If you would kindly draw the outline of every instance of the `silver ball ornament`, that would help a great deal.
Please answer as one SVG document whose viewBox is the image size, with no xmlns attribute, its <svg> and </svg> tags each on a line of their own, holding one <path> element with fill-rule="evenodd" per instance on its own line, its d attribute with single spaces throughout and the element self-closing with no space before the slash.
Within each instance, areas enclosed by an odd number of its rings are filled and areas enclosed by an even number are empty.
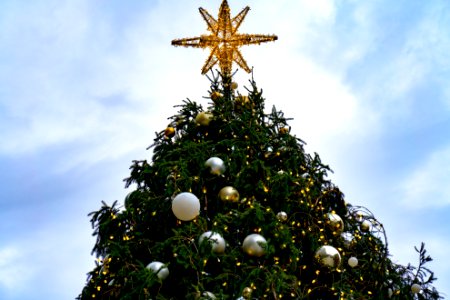
<svg viewBox="0 0 450 300">
<path fill-rule="evenodd" d="M 280 222 L 284 222 L 287 221 L 288 217 L 287 213 L 283 211 L 277 213 L 277 218 Z"/>
<path fill-rule="evenodd" d="M 338 214 L 334 213 L 328 213 L 327 216 L 327 222 L 335 234 L 335 235 L 339 235 L 343 232 L 344 228 L 344 223 L 342 219 Z"/>
<path fill-rule="evenodd" d="M 343 232 L 341 235 L 342 238 L 345 246 L 348 248 L 351 247 L 354 242 L 355 242 L 353 234 L 349 232 Z"/>
<path fill-rule="evenodd" d="M 390 287 L 388 290 L 388 297 L 391 298 L 394 292 L 393 291 Z"/>
<path fill-rule="evenodd" d="M 206 292 L 203 292 L 201 296 L 203 298 L 201 299 L 206 299 L 215 300 L 216 298 L 214 294 L 208 291 L 204 291 Z"/>
<path fill-rule="evenodd" d="M 411 292 L 414 294 L 418 294 L 421 290 L 422 289 L 420 285 L 416 283 L 412 285 L 411 288 Z"/>
<path fill-rule="evenodd" d="M 151 270 L 152 272 L 156 274 L 159 279 L 163 280 L 168 277 L 169 273 L 169 271 L 167 267 L 165 267 L 163 263 L 156 261 L 154 261 L 147 265 L 147 269 Z"/>
<path fill-rule="evenodd" d="M 215 253 L 220 254 L 224 253 L 226 246 L 225 240 L 223 238 L 220 234 L 215 232 L 209 231 L 208 231 L 204 233 L 199 237 L 199 244 L 202 244 L 205 239 L 209 242 L 211 246 L 211 250 Z"/>
<path fill-rule="evenodd" d="M 195 218 L 199 215 L 200 211 L 200 202 L 198 198 L 193 194 L 188 192 L 184 192 L 179 194 L 173 199 L 172 204 L 172 210 L 175 216 L 180 220 L 185 221 L 189 221 Z"/>
<path fill-rule="evenodd" d="M 348 260 L 348 265 L 353 268 L 357 266 L 358 264 L 358 259 L 355 257 L 350 257 Z"/>
<path fill-rule="evenodd" d="M 211 174 L 218 175 L 222 175 L 225 171 L 225 164 L 223 160 L 217 157 L 211 157 L 205 162 L 205 166 L 209 167 L 210 169 Z"/>
<path fill-rule="evenodd" d="M 264 255 L 265 253 L 265 246 L 267 243 L 266 239 L 261 235 L 259 234 L 250 234 L 244 239 L 242 247 L 245 253 L 252 256 L 260 257 Z"/>
<path fill-rule="evenodd" d="M 338 268 L 341 262 L 341 256 L 337 249 L 333 247 L 328 245 L 323 245 L 325 246 L 322 246 L 317 250 L 315 254 L 315 258 L 321 265 L 330 268 L 334 268 L 332 269 Z"/>
<path fill-rule="evenodd" d="M 235 188 L 230 186 L 225 186 L 227 187 L 222 188 L 219 193 L 219 197 L 222 201 L 227 202 L 238 202 L 240 197 L 238 192 Z"/>
</svg>

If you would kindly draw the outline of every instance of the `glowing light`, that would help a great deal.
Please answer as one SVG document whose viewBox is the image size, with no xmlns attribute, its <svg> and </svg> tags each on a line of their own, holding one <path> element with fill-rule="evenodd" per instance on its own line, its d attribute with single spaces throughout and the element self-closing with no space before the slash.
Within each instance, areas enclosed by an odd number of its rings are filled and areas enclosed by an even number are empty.
<svg viewBox="0 0 450 300">
<path fill-rule="evenodd" d="M 232 64 L 234 62 L 247 72 L 251 71 L 241 53 L 239 47 L 252 44 L 260 44 L 265 42 L 274 41 L 278 39 L 276 35 L 244 34 L 236 33 L 242 23 L 250 8 L 247 6 L 237 15 L 232 19 L 230 15 L 230 9 L 226 0 L 223 0 L 219 12 L 217 20 L 210 15 L 204 8 L 199 8 L 200 13 L 207 24 L 209 35 L 201 35 L 200 37 L 176 39 L 172 41 L 172 45 L 177 46 L 200 48 L 210 48 L 210 54 L 202 69 L 202 74 L 207 73 L 217 62 L 223 74 L 231 74 Z"/>
</svg>

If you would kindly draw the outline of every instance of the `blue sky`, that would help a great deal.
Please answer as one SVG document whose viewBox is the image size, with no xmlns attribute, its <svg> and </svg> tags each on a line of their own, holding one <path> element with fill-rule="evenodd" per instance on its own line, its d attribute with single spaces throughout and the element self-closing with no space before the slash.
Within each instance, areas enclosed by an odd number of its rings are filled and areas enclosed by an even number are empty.
<svg viewBox="0 0 450 300">
<path fill-rule="evenodd" d="M 200 5 L 215 16 L 221 1 L 136 0 L 132 1 L 46 0 L 37 1 L 3 0 L 0 5 L 0 180 L 0 294 L 2 299 L 73 299 L 83 287 L 87 272 L 94 266 L 94 259 L 90 254 L 94 241 L 87 213 L 100 207 L 100 201 L 121 201 L 128 192 L 122 182 L 133 159 L 150 159 L 151 153 L 144 149 L 153 142 L 154 132 L 166 128 L 168 117 L 177 112 L 173 107 L 187 97 L 204 104 L 209 81 L 199 73 L 208 52 L 197 49 L 172 48 L 169 42 L 175 38 L 196 36 L 206 31 L 206 26 L 197 11 Z M 450 220 L 450 67 L 450 2 L 443 0 L 375 0 L 371 1 L 305 0 L 229 0 L 233 16 L 248 4 L 252 8 L 239 32 L 277 34 L 280 39 L 275 43 L 245 47 L 242 51 L 249 65 L 255 67 L 255 81 L 264 91 L 268 108 L 274 105 L 292 118 L 292 132 L 307 142 L 307 152 L 317 152 L 334 171 L 330 178 L 345 192 L 348 203 L 369 207 L 386 228 L 393 261 L 417 263 L 414 247 L 424 241 L 429 252 L 435 260 L 430 266 L 439 278 L 436 287 L 450 296 Z M 236 77 L 241 89 L 248 81 L 249 76 L 240 70 Z"/>
</svg>

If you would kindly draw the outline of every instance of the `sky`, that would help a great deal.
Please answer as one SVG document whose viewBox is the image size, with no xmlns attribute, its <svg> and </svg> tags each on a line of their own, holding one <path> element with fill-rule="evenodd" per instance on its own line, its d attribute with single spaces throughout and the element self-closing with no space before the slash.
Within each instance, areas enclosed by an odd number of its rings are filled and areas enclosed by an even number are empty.
<svg viewBox="0 0 450 300">
<path fill-rule="evenodd" d="M 86 275 L 94 266 L 92 229 L 87 214 L 101 207 L 101 201 L 121 203 L 130 190 L 124 189 L 123 179 L 128 176 L 132 159 L 151 159 L 151 151 L 144 150 L 152 143 L 155 133 L 166 128 L 169 118 L 178 111 L 173 106 L 188 98 L 206 106 L 209 80 L 199 72 L 208 54 L 207 50 L 175 48 L 170 45 L 171 39 L 197 36 L 206 32 L 206 25 L 198 12 L 200 5 L 216 17 L 221 0 L 136 0 L 132 1 L 110 0 L 0 0 L 0 298 L 4 300 L 31 299 L 59 300 L 75 298 L 84 286 Z M 264 92 L 267 110 L 274 106 L 293 119 L 291 132 L 306 141 L 307 153 L 317 152 L 334 172 L 329 178 L 344 192 L 349 203 L 368 207 L 386 228 L 390 252 L 395 263 L 418 265 L 418 257 L 413 248 L 423 242 L 434 260 L 429 266 L 439 278 L 435 285 L 445 296 L 450 294 L 450 119 L 450 3 L 446 0 L 376 0 L 366 1 L 344 0 L 229 0 L 232 17 L 248 4 L 251 8 L 239 33 L 278 34 L 279 40 L 274 43 L 242 47 L 242 54 L 253 68 L 255 81 Z M 250 76 L 240 69 L 235 77 L 243 93 Z"/>
</svg>

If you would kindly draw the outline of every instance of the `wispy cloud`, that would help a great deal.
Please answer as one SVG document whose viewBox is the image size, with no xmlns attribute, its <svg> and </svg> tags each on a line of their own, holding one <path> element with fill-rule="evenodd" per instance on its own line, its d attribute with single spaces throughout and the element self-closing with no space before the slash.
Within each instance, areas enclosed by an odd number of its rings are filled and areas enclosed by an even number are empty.
<svg viewBox="0 0 450 300">
<path fill-rule="evenodd" d="M 420 209 L 432 207 L 444 207 L 450 205 L 450 175 L 449 171 L 450 161 L 450 146 L 439 150 L 429 155 L 422 164 L 412 171 L 410 176 L 405 179 L 401 187 L 404 195 L 403 205 L 415 209 Z"/>
<path fill-rule="evenodd" d="M 26 282 L 28 278 L 32 277 L 34 272 L 33 266 L 25 264 L 23 261 L 26 255 L 22 250 L 16 247 L 12 246 L 3 246 L 0 250 L 0 286 L 2 290 L 13 290 L 21 287 L 24 281 Z"/>
</svg>

